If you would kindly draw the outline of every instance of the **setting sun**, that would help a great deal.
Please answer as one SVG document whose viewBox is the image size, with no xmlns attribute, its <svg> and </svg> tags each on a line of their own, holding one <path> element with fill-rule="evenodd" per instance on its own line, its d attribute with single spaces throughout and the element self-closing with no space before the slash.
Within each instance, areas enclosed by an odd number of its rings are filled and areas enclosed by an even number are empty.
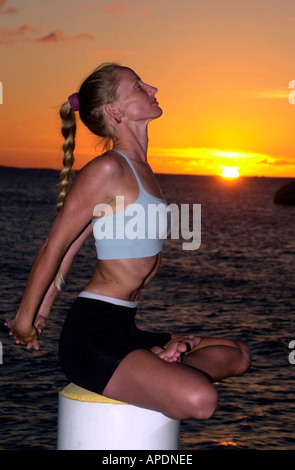
<svg viewBox="0 0 295 470">
<path fill-rule="evenodd" d="M 237 169 L 238 168 L 232 167 L 227 167 L 222 171 L 221 176 L 224 178 L 237 178 L 239 177 L 239 173 Z"/>
</svg>

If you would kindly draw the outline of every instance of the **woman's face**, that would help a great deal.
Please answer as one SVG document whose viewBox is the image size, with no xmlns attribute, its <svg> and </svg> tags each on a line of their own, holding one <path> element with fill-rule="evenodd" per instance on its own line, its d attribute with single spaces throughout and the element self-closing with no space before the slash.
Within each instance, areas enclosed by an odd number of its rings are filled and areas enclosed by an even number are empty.
<svg viewBox="0 0 295 470">
<path fill-rule="evenodd" d="M 142 82 L 135 72 L 128 68 L 120 68 L 118 72 L 119 73 L 120 81 L 117 90 L 118 99 L 117 103 L 122 111 L 123 119 L 127 119 L 133 121 L 141 121 L 148 122 L 161 116 L 162 112 L 155 97 L 158 89 Z"/>
</svg>

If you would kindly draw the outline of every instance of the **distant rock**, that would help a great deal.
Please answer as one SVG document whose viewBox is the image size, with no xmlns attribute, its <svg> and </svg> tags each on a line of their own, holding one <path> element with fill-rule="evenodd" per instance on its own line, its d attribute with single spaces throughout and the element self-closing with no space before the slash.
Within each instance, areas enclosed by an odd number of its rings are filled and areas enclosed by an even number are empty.
<svg viewBox="0 0 295 470">
<path fill-rule="evenodd" d="M 274 203 L 278 204 L 291 205 L 295 205 L 295 181 L 293 181 L 286 184 L 279 189 L 275 194 L 274 199 Z"/>
</svg>

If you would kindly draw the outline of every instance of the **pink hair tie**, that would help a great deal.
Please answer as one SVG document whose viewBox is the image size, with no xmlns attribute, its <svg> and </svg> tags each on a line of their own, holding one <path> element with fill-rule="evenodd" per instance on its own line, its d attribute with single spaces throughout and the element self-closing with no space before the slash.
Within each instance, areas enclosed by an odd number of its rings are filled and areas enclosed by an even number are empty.
<svg viewBox="0 0 295 470">
<path fill-rule="evenodd" d="M 68 100 L 73 111 L 78 111 L 79 109 L 79 100 L 78 93 L 76 92 L 68 97 Z"/>
</svg>

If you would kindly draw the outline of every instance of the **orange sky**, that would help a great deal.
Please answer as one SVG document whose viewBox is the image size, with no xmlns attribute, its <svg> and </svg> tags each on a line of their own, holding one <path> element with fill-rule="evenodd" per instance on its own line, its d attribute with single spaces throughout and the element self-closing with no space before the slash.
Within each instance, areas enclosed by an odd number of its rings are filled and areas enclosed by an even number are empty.
<svg viewBox="0 0 295 470">
<path fill-rule="evenodd" d="M 229 166 L 237 167 L 241 175 L 278 176 L 295 176 L 294 139 L 295 106 L 292 102 L 289 85 L 295 78 L 295 2 L 290 0 L 123 0 L 118 2 L 110 0 L 0 0 L 0 104 L 0 164 L 24 167 L 60 168 L 62 138 L 60 133 L 59 106 L 77 89 L 83 78 L 102 62 L 115 61 L 133 68 L 144 81 L 158 87 L 158 100 L 164 112 L 161 118 L 150 124 L 149 158 L 154 171 L 172 173 L 220 174 L 223 168 Z M 75 169 L 79 168 L 97 153 L 96 140 L 79 122 L 78 126 Z"/>
</svg>

